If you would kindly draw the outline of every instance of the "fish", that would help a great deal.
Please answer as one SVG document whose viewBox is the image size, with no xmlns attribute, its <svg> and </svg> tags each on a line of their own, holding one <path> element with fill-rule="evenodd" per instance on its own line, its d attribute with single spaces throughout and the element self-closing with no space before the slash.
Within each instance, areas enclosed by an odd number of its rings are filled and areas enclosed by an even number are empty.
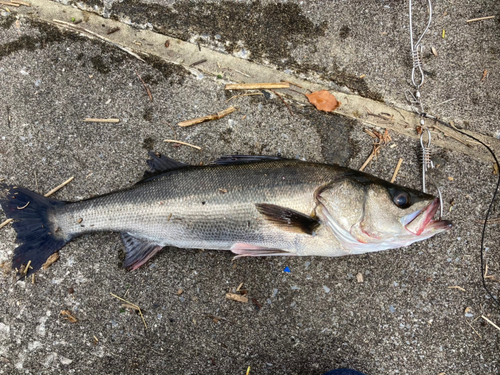
<svg viewBox="0 0 500 375">
<path fill-rule="evenodd" d="M 322 164 L 272 156 L 225 156 L 206 166 L 191 166 L 154 152 L 150 152 L 149 169 L 142 180 L 132 186 L 103 195 L 75 202 L 65 202 L 48 198 L 18 186 L 2 185 L 0 191 L 0 203 L 7 217 L 13 219 L 13 227 L 17 233 L 16 241 L 19 245 L 14 251 L 12 267 L 25 276 L 39 270 L 49 257 L 70 241 L 83 234 L 104 231 L 120 232 L 125 250 L 123 266 L 128 270 L 135 270 L 144 264 L 163 248 L 169 246 L 192 249 L 230 250 L 238 257 L 275 256 L 321 256 L 332 257 L 358 254 L 404 247 L 450 229 L 452 225 L 450 221 L 433 218 L 440 206 L 439 199 L 426 193 L 394 184 L 365 173 L 337 165 Z"/>
</svg>

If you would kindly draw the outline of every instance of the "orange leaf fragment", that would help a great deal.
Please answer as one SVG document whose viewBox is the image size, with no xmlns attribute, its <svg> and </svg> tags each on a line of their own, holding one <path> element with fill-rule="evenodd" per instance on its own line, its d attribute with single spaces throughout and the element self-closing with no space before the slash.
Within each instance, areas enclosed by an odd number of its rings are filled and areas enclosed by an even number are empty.
<svg viewBox="0 0 500 375">
<path fill-rule="evenodd" d="M 333 111 L 341 105 L 337 100 L 334 95 L 332 95 L 329 91 L 325 90 L 320 90 L 309 94 L 305 94 L 307 97 L 310 103 L 314 105 L 317 109 L 322 111 L 329 112 Z"/>
</svg>

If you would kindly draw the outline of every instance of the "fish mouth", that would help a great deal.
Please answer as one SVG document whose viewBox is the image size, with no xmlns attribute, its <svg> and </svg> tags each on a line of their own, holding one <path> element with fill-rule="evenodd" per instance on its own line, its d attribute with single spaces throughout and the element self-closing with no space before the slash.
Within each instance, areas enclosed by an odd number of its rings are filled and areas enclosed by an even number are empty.
<svg viewBox="0 0 500 375">
<path fill-rule="evenodd" d="M 450 221 L 444 220 L 433 220 L 433 218 L 440 206 L 440 202 L 438 198 L 436 198 L 424 209 L 422 209 L 406 216 L 402 219 L 405 229 L 415 235 L 420 236 L 424 234 L 440 232 L 450 229 L 452 225 Z"/>
</svg>

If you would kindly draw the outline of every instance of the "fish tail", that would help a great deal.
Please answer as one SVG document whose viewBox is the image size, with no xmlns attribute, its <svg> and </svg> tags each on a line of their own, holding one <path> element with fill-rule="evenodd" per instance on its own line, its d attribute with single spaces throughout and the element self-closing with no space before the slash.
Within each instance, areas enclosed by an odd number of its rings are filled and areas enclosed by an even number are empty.
<svg viewBox="0 0 500 375">
<path fill-rule="evenodd" d="M 55 200 L 47 198 L 24 188 L 7 186 L 1 186 L 2 190 L 0 193 L 0 203 L 7 217 L 14 220 L 13 227 L 17 233 L 16 243 L 21 244 L 15 249 L 12 263 L 12 267 L 22 276 L 27 276 L 39 270 L 49 257 L 65 245 L 72 238 L 65 235 L 58 229 L 53 221 L 53 214 L 54 210 L 65 205 L 65 202 Z"/>
</svg>

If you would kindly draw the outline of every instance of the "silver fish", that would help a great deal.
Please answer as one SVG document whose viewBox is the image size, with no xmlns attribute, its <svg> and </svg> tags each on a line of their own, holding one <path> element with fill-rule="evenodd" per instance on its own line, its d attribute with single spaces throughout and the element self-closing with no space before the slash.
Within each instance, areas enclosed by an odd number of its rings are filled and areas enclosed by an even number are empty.
<svg viewBox="0 0 500 375">
<path fill-rule="evenodd" d="M 238 256 L 266 256 L 270 255 L 295 256 L 339 256 L 377 251 L 401 247 L 426 239 L 451 228 L 451 222 L 432 219 L 439 207 L 439 200 L 433 196 L 393 184 L 364 173 L 343 167 L 270 157 L 236 156 L 223 157 L 210 166 L 190 166 L 151 152 L 150 166 L 156 171 L 132 187 L 78 202 L 63 202 L 46 198 L 24 188 L 4 186 L 0 202 L 7 216 L 13 219 L 19 245 L 15 250 L 12 266 L 19 270 L 30 261 L 31 268 L 25 274 L 37 271 L 50 255 L 81 234 L 100 231 L 113 231 L 121 233 L 126 252 L 125 267 L 129 269 L 138 268 L 165 246 L 222 250 L 230 250 Z"/>
</svg>

